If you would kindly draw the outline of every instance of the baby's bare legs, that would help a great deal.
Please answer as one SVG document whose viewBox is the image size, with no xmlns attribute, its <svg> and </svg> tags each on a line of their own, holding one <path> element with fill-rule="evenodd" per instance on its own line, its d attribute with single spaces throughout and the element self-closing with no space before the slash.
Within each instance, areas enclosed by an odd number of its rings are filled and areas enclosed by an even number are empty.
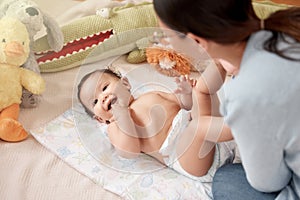
<svg viewBox="0 0 300 200">
<path fill-rule="evenodd" d="M 223 119 L 220 117 L 206 116 L 199 116 L 198 118 L 192 119 L 184 131 L 180 136 L 176 145 L 176 149 L 177 157 L 182 168 L 189 173 L 195 176 L 202 176 L 206 174 L 210 168 L 213 162 L 216 142 L 228 141 L 232 139 L 232 135 L 228 126 L 224 125 Z"/>
<path fill-rule="evenodd" d="M 216 116 L 210 116 L 211 112 L 214 102 L 215 95 L 207 95 L 197 91 L 197 86 L 193 88 L 192 97 L 193 104 L 191 110 L 191 120 L 186 128 L 183 133 L 181 133 L 180 137 L 176 145 L 176 149 L 179 162 L 182 168 L 189 173 L 195 176 L 202 176 L 206 174 L 210 168 L 213 162 L 215 149 L 215 144 L 220 141 L 228 139 L 223 137 L 223 133 L 229 130 L 224 124 L 222 117 Z"/>
<path fill-rule="evenodd" d="M 218 68 L 212 65 L 198 81 L 192 91 L 192 97 L 191 120 L 187 127 L 181 135 L 176 145 L 176 149 L 179 162 L 182 168 L 189 173 L 195 176 L 202 176 L 206 174 L 210 168 L 213 162 L 215 149 L 215 144 L 218 142 L 231 140 L 232 136 L 229 128 L 224 124 L 223 119 L 219 114 L 219 101 L 216 93 L 223 82 L 226 73 L 219 74 Z M 214 77 L 212 82 L 212 77 Z"/>
<path fill-rule="evenodd" d="M 206 126 L 203 126 L 204 123 L 207 123 L 206 120 L 203 120 L 199 117 L 198 120 L 192 120 L 184 131 L 181 135 L 176 146 L 176 151 L 178 158 L 180 164 L 183 169 L 190 174 L 196 176 L 202 176 L 206 174 L 210 168 L 213 162 L 214 155 L 215 149 L 215 143 L 207 141 L 205 141 L 206 130 L 205 129 Z M 203 151 L 206 153 L 199 153 Z"/>
</svg>

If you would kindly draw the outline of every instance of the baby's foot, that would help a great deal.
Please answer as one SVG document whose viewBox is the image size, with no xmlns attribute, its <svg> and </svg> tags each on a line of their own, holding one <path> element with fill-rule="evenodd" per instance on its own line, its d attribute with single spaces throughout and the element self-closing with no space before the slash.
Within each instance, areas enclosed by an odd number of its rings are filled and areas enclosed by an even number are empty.
<svg viewBox="0 0 300 200">
<path fill-rule="evenodd" d="M 0 139 L 10 142 L 18 142 L 23 140 L 27 138 L 28 136 L 28 134 L 23 127 L 19 122 L 13 119 L 9 118 L 5 118 L 0 121 Z"/>
</svg>

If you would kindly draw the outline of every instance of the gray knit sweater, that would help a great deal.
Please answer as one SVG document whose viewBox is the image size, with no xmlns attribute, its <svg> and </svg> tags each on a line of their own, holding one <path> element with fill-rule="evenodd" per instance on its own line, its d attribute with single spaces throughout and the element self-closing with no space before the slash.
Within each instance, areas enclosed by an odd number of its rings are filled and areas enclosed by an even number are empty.
<svg viewBox="0 0 300 200">
<path fill-rule="evenodd" d="M 234 137 L 239 148 L 242 160 L 247 176 L 249 183 L 258 190 L 266 192 L 281 191 L 277 199 L 284 200 L 300 199 L 300 62 L 290 61 L 268 52 L 263 49 L 263 43 L 271 34 L 266 31 L 262 31 L 253 34 L 247 44 L 240 69 L 239 74 L 223 86 L 224 92 L 224 99 L 221 105 L 221 112 L 224 117 L 227 124 L 231 127 Z M 300 53 L 298 48 L 298 52 L 293 52 L 293 56 L 299 59 Z"/>
</svg>

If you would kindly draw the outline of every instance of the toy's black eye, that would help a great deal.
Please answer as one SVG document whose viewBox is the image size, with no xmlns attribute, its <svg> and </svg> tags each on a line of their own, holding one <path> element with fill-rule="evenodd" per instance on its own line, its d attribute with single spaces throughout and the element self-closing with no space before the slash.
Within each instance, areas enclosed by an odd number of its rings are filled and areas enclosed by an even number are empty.
<svg viewBox="0 0 300 200">
<path fill-rule="evenodd" d="M 25 42 L 22 42 L 22 45 L 25 45 Z"/>
<path fill-rule="evenodd" d="M 4 39 L 2 39 L 2 42 L 5 43 L 7 41 Z"/>
<path fill-rule="evenodd" d="M 98 99 L 95 99 L 93 103 L 93 105 L 96 105 L 98 101 Z"/>
</svg>

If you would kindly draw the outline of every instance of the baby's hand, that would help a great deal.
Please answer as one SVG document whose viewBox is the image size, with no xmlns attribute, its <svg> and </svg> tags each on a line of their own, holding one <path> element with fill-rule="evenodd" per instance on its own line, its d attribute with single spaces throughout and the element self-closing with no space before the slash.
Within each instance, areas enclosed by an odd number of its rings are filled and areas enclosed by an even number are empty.
<svg viewBox="0 0 300 200">
<path fill-rule="evenodd" d="M 117 99 L 115 103 L 119 105 L 124 107 L 128 107 L 129 103 L 130 103 L 131 93 L 131 91 L 130 93 L 131 86 L 127 78 L 123 76 L 117 84 L 115 90 L 114 95 L 116 95 Z"/>
<path fill-rule="evenodd" d="M 176 77 L 175 80 L 175 81 L 177 85 L 177 89 L 175 89 L 174 93 L 186 94 L 190 94 L 192 93 L 192 89 L 196 84 L 196 80 L 192 79 L 190 79 L 188 75 L 183 76 L 182 74 L 180 77 Z"/>
</svg>

